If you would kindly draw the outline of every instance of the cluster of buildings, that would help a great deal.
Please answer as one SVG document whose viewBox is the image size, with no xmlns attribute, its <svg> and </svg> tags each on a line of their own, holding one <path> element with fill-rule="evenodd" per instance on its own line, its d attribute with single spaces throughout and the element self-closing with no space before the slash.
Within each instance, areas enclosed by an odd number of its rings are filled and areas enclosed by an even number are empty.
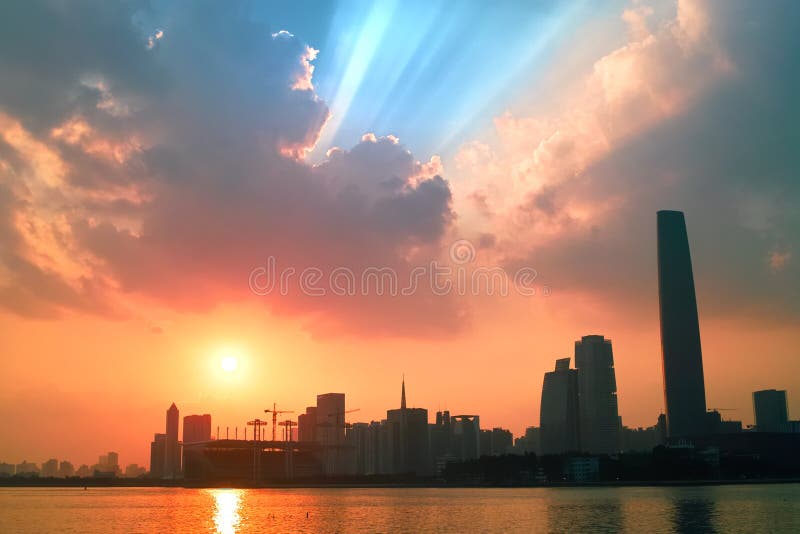
<svg viewBox="0 0 800 534">
<path fill-rule="evenodd" d="M 210 416 L 190 416 L 184 419 L 184 448 L 192 459 L 183 473 L 189 477 L 230 474 L 293 477 L 298 472 L 323 475 L 387 475 L 412 474 L 424 477 L 441 471 L 448 461 L 475 459 L 483 455 L 515 453 L 612 455 L 628 450 L 650 450 L 657 445 L 684 447 L 694 442 L 710 444 L 709 437 L 744 434 L 741 422 L 724 420 L 718 410 L 707 410 L 698 315 L 688 238 L 683 212 L 659 211 L 657 215 L 658 279 L 665 411 L 653 427 L 632 429 L 623 426 L 618 412 L 618 397 L 611 340 L 601 335 L 586 335 L 574 343 L 574 368 L 569 357 L 556 360 L 554 370 L 545 374 L 542 386 L 539 428 L 531 427 L 512 444 L 512 433 L 501 428 L 481 429 L 479 415 L 436 413 L 435 422 L 430 424 L 427 409 L 407 407 L 404 380 L 402 386 L 400 408 L 388 410 L 385 420 L 347 424 L 344 393 L 319 394 L 316 406 L 309 407 L 297 419 L 296 447 L 260 439 L 259 420 L 253 421 L 252 461 L 238 440 L 212 440 Z M 767 390 L 752 393 L 756 425 L 747 431 L 762 433 L 798 432 L 800 423 L 789 421 L 785 391 Z M 157 434 L 151 446 L 151 474 L 168 478 L 181 476 L 181 461 L 177 409 L 174 404 L 168 412 L 166 434 Z M 284 422 L 284 443 L 294 443 L 293 422 Z M 227 471 L 223 466 L 234 457 L 239 464 L 254 464 Z M 262 461 L 262 455 L 283 456 L 284 461 Z M 266 466 L 272 466 L 277 471 L 265 474 Z M 598 462 L 587 460 L 589 468 Z M 735 438 L 725 443 L 739 443 Z"/>
<path fill-rule="evenodd" d="M 648 450 L 659 444 L 684 446 L 701 438 L 706 443 L 709 436 L 727 435 L 742 432 L 742 422 L 724 420 L 718 410 L 707 410 L 697 305 L 687 232 L 683 213 L 676 211 L 659 211 L 657 215 L 657 242 L 659 297 L 665 413 L 660 416 L 656 425 L 646 429 L 629 429 L 623 426 L 618 413 L 617 392 L 611 341 L 599 335 L 589 335 L 576 342 L 574 354 L 575 368 L 570 368 L 570 357 L 556 360 L 555 369 L 545 374 L 540 407 L 540 430 L 524 437 L 524 446 L 543 454 L 578 452 L 594 454 L 612 454 L 626 450 Z M 766 390 L 752 393 L 756 426 L 750 431 L 795 433 L 800 423 L 788 421 L 786 391 Z"/>
<path fill-rule="evenodd" d="M 122 471 L 119 462 L 119 455 L 115 452 L 110 452 L 100 456 L 97 463 L 92 465 L 82 464 L 76 469 L 72 463 L 66 460 L 50 459 L 43 462 L 40 467 L 35 463 L 24 461 L 18 464 L 0 463 L 0 477 L 9 477 L 13 476 L 26 477 L 59 478 L 80 477 L 84 478 L 89 477 L 99 478 L 120 477 L 134 478 L 143 476 L 147 474 L 147 469 L 136 464 L 130 464 Z"/>
<path fill-rule="evenodd" d="M 272 435 L 268 433 L 270 422 L 254 419 L 243 430 L 241 438 L 237 427 L 232 440 L 228 428 L 224 436 L 212 436 L 211 415 L 190 415 L 183 418 L 183 440 L 178 439 L 179 410 L 174 404 L 166 412 L 166 432 L 155 434 L 151 445 L 150 476 L 164 479 L 249 479 L 258 480 L 326 476 L 389 475 L 430 476 L 442 470 L 448 461 L 459 461 L 478 458 L 482 455 L 501 455 L 515 451 L 511 432 L 503 428 L 481 429 L 479 415 L 459 414 L 451 415 L 449 411 L 437 411 L 434 423 L 429 423 L 428 409 L 407 406 L 405 384 L 402 380 L 399 408 L 387 410 L 386 418 L 379 421 L 348 423 L 345 416 L 354 410 L 346 410 L 345 393 L 329 393 L 318 395 L 316 405 L 308 407 L 295 421 L 272 421 Z"/>
</svg>

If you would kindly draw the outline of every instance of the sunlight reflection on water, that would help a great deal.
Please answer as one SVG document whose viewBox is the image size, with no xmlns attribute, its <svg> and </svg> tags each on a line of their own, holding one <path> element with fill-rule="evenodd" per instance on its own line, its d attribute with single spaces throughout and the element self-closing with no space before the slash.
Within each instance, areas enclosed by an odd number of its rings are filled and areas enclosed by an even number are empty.
<svg viewBox="0 0 800 534">
<path fill-rule="evenodd" d="M 94 534 L 110 532 L 156 532 L 242 534 L 254 533 L 381 532 L 429 533 L 502 532 L 800 532 L 800 484 L 685 487 L 507 488 L 320 488 L 264 489 L 104 488 L 0 488 L 0 533 L 47 532 Z"/>
<path fill-rule="evenodd" d="M 214 522 L 217 534 L 235 534 L 237 528 L 240 522 L 240 518 L 239 509 L 242 498 L 243 490 L 239 489 L 212 489 L 207 491 L 211 493 L 215 502 Z"/>
</svg>

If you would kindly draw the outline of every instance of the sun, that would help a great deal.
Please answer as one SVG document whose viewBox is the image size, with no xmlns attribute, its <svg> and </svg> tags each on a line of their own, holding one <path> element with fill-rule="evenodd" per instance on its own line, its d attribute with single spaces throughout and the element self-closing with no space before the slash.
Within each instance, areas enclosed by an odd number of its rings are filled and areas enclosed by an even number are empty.
<svg viewBox="0 0 800 534">
<path fill-rule="evenodd" d="M 221 359 L 220 365 L 223 371 L 230 373 L 234 372 L 238 367 L 238 361 L 236 357 L 232 356 L 226 356 Z"/>
</svg>

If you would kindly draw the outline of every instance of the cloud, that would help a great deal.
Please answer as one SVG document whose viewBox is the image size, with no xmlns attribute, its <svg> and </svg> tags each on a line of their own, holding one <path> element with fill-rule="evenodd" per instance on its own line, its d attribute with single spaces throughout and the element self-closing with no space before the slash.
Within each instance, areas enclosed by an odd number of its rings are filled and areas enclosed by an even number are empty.
<svg viewBox="0 0 800 534">
<path fill-rule="evenodd" d="M 319 268 L 385 266 L 407 275 L 414 261 L 436 255 L 454 218 L 449 183 L 441 177 L 441 161 L 418 162 L 396 138 L 368 136 L 349 150 L 335 148 L 326 160 L 313 167 L 302 158 L 313 147 L 330 115 L 326 104 L 315 94 L 312 79 L 316 50 L 288 32 L 271 33 L 247 17 L 246 10 L 211 4 L 168 6 L 153 10 L 104 5 L 95 14 L 42 1 L 3 8 L 0 27 L 0 66 L 12 81 L 0 88 L 0 187 L 4 204 L 4 253 L 0 258 L 0 304 L 21 314 L 51 315 L 73 310 L 122 315 L 135 312 L 138 301 L 184 310 L 204 310 L 223 302 L 255 299 L 248 286 L 248 273 L 272 255 L 285 266 Z M 425 334 L 452 330 L 462 313 L 454 303 L 422 294 L 399 301 L 384 297 L 314 299 L 303 295 L 273 296 L 261 299 L 267 308 L 306 318 L 308 327 L 321 334 Z M 41 50 L 61 50 L 70 61 L 54 61 Z"/>
<path fill-rule="evenodd" d="M 774 272 L 778 272 L 784 270 L 787 266 L 792 256 L 790 251 L 782 251 L 775 250 L 770 253 L 769 258 L 769 264 L 771 268 Z"/>
<path fill-rule="evenodd" d="M 788 287 L 783 277 L 770 277 L 762 258 L 772 256 L 775 241 L 796 247 L 800 222 L 792 204 L 798 200 L 796 159 L 789 150 L 791 135 L 780 118 L 782 113 L 797 113 L 791 91 L 798 89 L 798 77 L 791 67 L 788 50 L 797 45 L 790 20 L 799 8 L 790 2 L 772 11 L 741 2 L 717 3 L 681 0 L 675 13 L 666 16 L 638 2 L 622 15 L 630 28 L 630 42 L 600 57 L 565 94 L 555 111 L 528 116 L 507 113 L 495 119 L 496 142 L 468 142 L 454 159 L 458 175 L 454 196 L 461 220 L 468 220 L 473 232 L 489 231 L 498 237 L 494 253 L 510 265 L 534 265 L 554 286 L 554 293 L 593 296 L 619 309 L 642 309 L 651 303 L 655 286 L 654 254 L 655 210 L 668 208 L 686 211 L 703 313 L 796 321 L 800 315 L 797 287 Z"/>
</svg>

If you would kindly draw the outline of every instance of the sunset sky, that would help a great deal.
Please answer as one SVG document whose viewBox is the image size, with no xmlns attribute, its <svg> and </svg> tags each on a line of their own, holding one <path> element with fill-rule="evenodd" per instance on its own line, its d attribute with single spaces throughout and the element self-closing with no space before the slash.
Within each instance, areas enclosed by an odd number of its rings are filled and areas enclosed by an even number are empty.
<svg viewBox="0 0 800 534">
<path fill-rule="evenodd" d="M 788 389 L 790 419 L 800 419 L 800 71 L 800 3 L 794 2 L 633 2 L 153 2 L 2 2 L 0 10 L 0 461 L 63 459 L 90 464 L 107 451 L 119 451 L 121 463 L 147 464 L 152 433 L 164 431 L 164 412 L 173 400 L 184 414 L 211 413 L 213 427 L 240 427 L 272 405 L 301 412 L 324 392 L 345 392 L 353 421 L 370 421 L 399 406 L 401 375 L 405 374 L 409 405 L 481 415 L 481 427 L 504 426 L 518 435 L 538 423 L 542 378 L 582 335 L 601 333 L 613 341 L 620 414 L 626 426 L 651 426 L 663 408 L 656 269 L 656 210 L 675 209 L 686 213 L 698 297 L 708 408 L 724 408 L 723 416 L 752 424 L 752 390 Z M 530 294 L 438 294 L 425 280 L 410 294 L 306 294 L 297 278 L 304 269 L 361 273 L 370 268 L 392 269 L 402 283 L 433 261 L 471 276 L 476 268 L 534 272 Z M 265 271 L 271 257 L 280 270 L 295 269 L 286 291 L 254 292 L 252 274 Z M 225 356 L 239 362 L 232 372 L 220 367 Z"/>
</svg>

